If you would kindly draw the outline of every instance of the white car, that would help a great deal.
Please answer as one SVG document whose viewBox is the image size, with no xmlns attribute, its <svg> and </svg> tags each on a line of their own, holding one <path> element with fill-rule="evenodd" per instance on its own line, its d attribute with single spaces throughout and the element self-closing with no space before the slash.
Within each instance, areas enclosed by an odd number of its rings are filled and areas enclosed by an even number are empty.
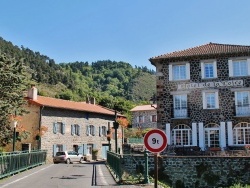
<svg viewBox="0 0 250 188">
<path fill-rule="evenodd" d="M 53 158 L 54 165 L 55 164 L 60 163 L 64 163 L 69 164 L 74 162 L 78 162 L 82 163 L 84 160 L 84 159 L 83 155 L 80 154 L 74 151 L 58 151 L 60 152 L 56 152 L 56 154 Z"/>
</svg>

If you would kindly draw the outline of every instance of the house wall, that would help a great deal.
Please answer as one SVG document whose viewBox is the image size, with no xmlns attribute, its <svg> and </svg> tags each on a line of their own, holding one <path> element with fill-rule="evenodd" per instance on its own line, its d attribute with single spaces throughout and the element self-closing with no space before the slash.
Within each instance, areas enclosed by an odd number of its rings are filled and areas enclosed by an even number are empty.
<svg viewBox="0 0 250 188">
<path fill-rule="evenodd" d="M 28 112 L 28 113 L 21 117 L 19 121 L 18 122 L 16 130 L 19 134 L 23 134 L 21 130 L 25 130 L 28 134 L 27 135 L 27 139 L 21 139 L 21 141 L 16 140 L 15 149 L 17 151 L 21 151 L 22 149 L 22 144 L 31 144 L 31 150 L 38 149 L 38 142 L 35 138 L 37 134 L 39 129 L 40 111 L 40 107 L 31 104 L 27 104 L 26 109 Z M 14 143 L 11 143 L 5 147 L 5 151 L 12 151 L 12 144 Z"/>
<path fill-rule="evenodd" d="M 149 110 L 145 111 L 133 111 L 132 114 L 132 128 L 139 128 L 143 129 L 150 128 L 156 128 L 157 126 L 157 122 L 152 122 L 150 119 L 151 116 L 153 115 L 157 115 L 156 110 Z M 144 116 L 144 121 L 143 123 L 137 122 L 137 120 L 139 116 Z"/>
<path fill-rule="evenodd" d="M 48 155 L 47 158 L 48 162 L 52 162 L 53 152 L 53 145 L 60 144 L 64 145 L 66 150 L 73 150 L 73 145 L 77 145 L 82 148 L 84 144 L 93 144 L 96 149 L 99 149 L 98 158 L 102 158 L 102 145 L 104 144 L 108 145 L 107 136 L 99 136 L 99 126 L 106 126 L 106 130 L 108 130 L 108 125 L 110 122 L 110 128 L 112 131 L 114 116 L 102 115 L 100 114 L 88 113 L 77 111 L 64 110 L 60 109 L 61 110 L 50 108 L 44 108 L 42 111 L 42 125 L 48 127 L 48 131 L 42 136 L 41 141 L 41 149 L 44 149 L 48 151 Z M 65 134 L 57 133 L 55 134 L 53 131 L 53 124 L 56 122 L 61 122 L 65 124 Z M 71 134 L 71 124 L 76 124 L 80 125 L 80 136 Z M 95 136 L 87 135 L 86 129 L 87 125 L 95 125 Z M 118 148 L 121 148 L 122 144 L 121 136 L 121 131 L 119 128 L 118 133 Z M 111 143 L 112 151 L 116 150 L 115 149 L 115 143 L 114 139 L 111 139 Z M 87 156 L 89 160 L 92 156 Z M 113 132 L 114 135 L 114 129 Z"/>
<path fill-rule="evenodd" d="M 195 129 L 195 135 L 191 135 L 197 139 L 193 141 L 193 145 L 200 145 L 203 149 L 205 148 L 202 134 L 203 134 L 202 126 L 203 128 L 208 124 L 217 124 L 220 128 L 225 125 L 221 139 L 226 140 L 220 147 L 224 147 L 232 143 L 232 134 L 230 137 L 227 133 L 231 131 L 229 125 L 232 124 L 232 128 L 237 124 L 241 122 L 250 122 L 250 116 L 240 117 L 236 117 L 235 112 L 235 98 L 233 88 L 249 88 L 250 84 L 249 76 L 239 77 L 229 77 L 229 72 L 228 59 L 234 57 L 250 57 L 249 53 L 242 54 L 226 55 L 221 56 L 217 55 L 210 57 L 203 57 L 195 59 L 177 59 L 173 61 L 167 60 L 162 60 L 156 63 L 157 75 L 157 106 L 158 128 L 162 129 L 166 129 L 166 133 L 170 137 L 172 136 L 170 131 L 176 126 L 181 124 L 188 125 L 192 130 Z M 169 81 L 169 64 L 175 62 L 186 62 L 190 63 L 190 80 L 180 81 Z M 174 108 L 173 95 L 178 92 L 186 92 L 187 96 L 188 118 L 174 118 Z M 203 104 L 202 91 L 213 89 L 218 90 L 219 98 L 219 109 L 203 109 Z M 209 79 L 202 79 L 201 72 L 201 61 L 212 59 L 217 60 L 217 78 Z M 227 84 L 223 85 L 225 81 L 232 83 L 237 80 L 239 80 L 244 83 L 241 85 L 234 85 Z M 191 83 L 201 83 L 206 85 L 203 87 L 189 87 Z M 219 86 L 207 86 L 208 82 L 219 83 Z M 179 87 L 183 84 L 183 88 Z"/>
</svg>

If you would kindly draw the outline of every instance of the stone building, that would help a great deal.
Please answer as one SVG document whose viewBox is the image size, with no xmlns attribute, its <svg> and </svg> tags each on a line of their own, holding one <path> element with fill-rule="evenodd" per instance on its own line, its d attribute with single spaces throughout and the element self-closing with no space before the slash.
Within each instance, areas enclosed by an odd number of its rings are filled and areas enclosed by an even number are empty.
<svg viewBox="0 0 250 188">
<path fill-rule="evenodd" d="M 149 128 L 157 128 L 157 116 L 156 105 L 150 106 L 152 105 L 140 105 L 142 106 L 137 106 L 130 110 L 132 114 L 132 128 L 144 129 Z"/>
<path fill-rule="evenodd" d="M 47 160 L 52 163 L 52 158 L 57 151 L 66 150 L 73 150 L 84 155 L 88 159 L 92 160 L 92 153 L 93 149 L 98 149 L 98 158 L 102 159 L 106 158 L 106 151 L 110 148 L 107 139 L 107 132 L 109 128 L 111 132 L 111 150 L 115 151 L 114 129 L 112 129 L 115 118 L 115 111 L 95 104 L 95 100 L 92 100 L 92 103 L 88 102 L 77 102 L 41 96 L 37 95 L 37 89 L 33 87 L 29 90 L 27 100 L 29 101 L 26 109 L 30 112 L 23 116 L 21 122 L 26 130 L 32 134 L 26 140 L 21 143 L 17 143 L 17 149 L 21 150 L 21 144 L 29 144 L 31 149 L 40 149 L 47 150 Z M 118 148 L 122 147 L 121 129 L 118 129 Z M 117 117 L 125 117 L 121 114 L 117 114 Z"/>
<path fill-rule="evenodd" d="M 204 150 L 211 148 L 224 149 L 230 146 L 244 146 L 250 143 L 250 83 L 250 46 L 234 45 L 211 43 L 150 58 L 150 63 L 156 67 L 157 83 L 157 112 L 158 122 L 157 127 L 161 129 L 165 129 L 170 145 L 179 146 L 198 146 Z"/>
</svg>

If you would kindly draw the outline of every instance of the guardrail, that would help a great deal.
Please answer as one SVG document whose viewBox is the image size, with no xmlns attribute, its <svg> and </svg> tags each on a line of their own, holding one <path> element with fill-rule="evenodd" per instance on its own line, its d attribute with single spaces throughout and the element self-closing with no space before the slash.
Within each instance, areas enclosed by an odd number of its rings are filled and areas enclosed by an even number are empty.
<svg viewBox="0 0 250 188">
<path fill-rule="evenodd" d="M 33 150 L 29 152 L 25 151 L 15 152 L 6 152 L 0 153 L 0 179 L 17 173 L 39 165 L 45 164 L 46 159 L 47 151 L 43 150 Z"/>
</svg>

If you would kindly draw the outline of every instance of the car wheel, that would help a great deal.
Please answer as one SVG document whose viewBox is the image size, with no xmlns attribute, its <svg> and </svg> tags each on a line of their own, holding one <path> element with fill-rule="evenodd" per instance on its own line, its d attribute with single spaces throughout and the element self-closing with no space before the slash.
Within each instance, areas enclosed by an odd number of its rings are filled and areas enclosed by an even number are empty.
<svg viewBox="0 0 250 188">
<path fill-rule="evenodd" d="M 70 164 L 71 162 L 69 158 L 66 160 L 66 164 Z"/>
<path fill-rule="evenodd" d="M 79 162 L 82 163 L 84 162 L 84 159 L 82 158 L 81 157 Z"/>
</svg>

